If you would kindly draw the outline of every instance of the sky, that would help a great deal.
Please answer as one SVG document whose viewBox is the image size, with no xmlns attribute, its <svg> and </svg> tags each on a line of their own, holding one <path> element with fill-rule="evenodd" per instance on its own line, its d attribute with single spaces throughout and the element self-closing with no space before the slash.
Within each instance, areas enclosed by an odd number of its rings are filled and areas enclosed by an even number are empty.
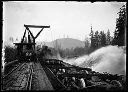
<svg viewBox="0 0 128 92">
<path fill-rule="evenodd" d="M 92 24 L 92 29 L 95 31 L 99 30 L 99 31 L 103 30 L 107 32 L 109 28 L 110 31 L 112 36 L 116 26 L 116 19 L 118 15 L 119 10 L 121 7 L 125 2 L 94 2 L 95 3 L 87 2 L 80 2 L 72 1 L 68 2 L 64 1 L 31 1 L 33 2 L 27 1 L 17 1 L 19 2 L 13 1 L 9 1 L 7 2 L 3 2 L 3 40 L 5 41 L 9 41 L 9 37 L 13 37 L 15 41 L 17 37 L 20 42 L 20 40 L 23 36 L 24 30 L 25 32 L 24 24 L 39 25 L 47 26 L 50 25 L 50 28 L 45 28 L 36 40 L 37 41 L 48 41 L 46 42 L 52 41 L 59 38 L 68 38 L 66 37 L 82 40 L 82 41 L 87 37 L 88 37 L 90 32 L 91 26 Z M 36 29 L 30 29 L 34 35 L 34 36 L 41 30 L 38 28 Z"/>
</svg>

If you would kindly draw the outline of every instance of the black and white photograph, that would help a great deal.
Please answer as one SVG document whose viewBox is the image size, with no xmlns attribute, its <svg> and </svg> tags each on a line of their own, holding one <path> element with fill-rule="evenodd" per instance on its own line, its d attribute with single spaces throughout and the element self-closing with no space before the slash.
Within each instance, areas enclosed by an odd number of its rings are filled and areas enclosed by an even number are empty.
<svg viewBox="0 0 128 92">
<path fill-rule="evenodd" d="M 108 2 L 98 1 L 94 2 L 88 1 L 81 2 L 83 1 L 2 1 L 2 37 L 1 74 L 1 91 L 52 91 L 86 91 L 84 92 L 92 91 L 96 92 L 105 91 L 127 91 L 126 78 L 126 46 L 127 14 L 127 3 L 125 2 L 112 1 Z"/>
</svg>

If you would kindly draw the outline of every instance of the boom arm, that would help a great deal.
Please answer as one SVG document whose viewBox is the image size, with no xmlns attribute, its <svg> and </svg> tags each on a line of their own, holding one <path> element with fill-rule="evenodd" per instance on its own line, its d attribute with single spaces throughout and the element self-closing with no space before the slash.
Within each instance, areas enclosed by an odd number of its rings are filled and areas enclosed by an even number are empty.
<svg viewBox="0 0 128 92">
<path fill-rule="evenodd" d="M 42 28 L 39 33 L 35 36 L 35 40 L 37 38 L 44 28 Z"/>
<path fill-rule="evenodd" d="M 35 42 L 36 37 L 37 38 L 44 28 L 50 28 L 50 26 L 45 26 L 33 25 L 25 25 L 24 23 L 24 27 L 26 27 L 26 28 L 29 32 L 33 39 L 34 44 Z M 42 28 L 34 38 L 34 36 L 30 30 L 29 27 L 38 28 Z"/>
<path fill-rule="evenodd" d="M 25 25 L 24 23 L 24 27 L 28 27 L 39 28 L 50 28 L 50 26 L 45 26 L 33 25 Z"/>
<path fill-rule="evenodd" d="M 24 27 L 26 27 L 26 28 L 30 33 L 35 41 L 36 37 L 37 38 L 44 28 L 50 28 L 50 26 L 45 26 L 33 25 L 25 25 L 24 23 Z M 38 34 L 34 37 L 30 30 L 29 31 L 29 27 L 38 28 L 42 28 Z"/>
</svg>

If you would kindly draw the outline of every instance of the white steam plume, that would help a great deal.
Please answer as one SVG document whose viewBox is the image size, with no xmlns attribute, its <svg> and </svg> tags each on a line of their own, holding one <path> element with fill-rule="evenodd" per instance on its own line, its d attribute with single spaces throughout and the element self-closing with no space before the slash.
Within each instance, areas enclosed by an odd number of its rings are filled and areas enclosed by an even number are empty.
<svg viewBox="0 0 128 92">
<path fill-rule="evenodd" d="M 117 46 L 105 46 L 107 47 L 103 47 L 95 51 L 89 55 L 86 55 L 71 61 L 70 59 L 70 63 L 67 59 L 68 63 L 82 67 L 91 67 L 92 69 L 93 70 L 99 72 L 106 72 L 114 74 L 121 74 L 125 75 L 126 73 L 126 62 L 125 58 L 126 60 L 125 47 L 124 49 Z"/>
</svg>

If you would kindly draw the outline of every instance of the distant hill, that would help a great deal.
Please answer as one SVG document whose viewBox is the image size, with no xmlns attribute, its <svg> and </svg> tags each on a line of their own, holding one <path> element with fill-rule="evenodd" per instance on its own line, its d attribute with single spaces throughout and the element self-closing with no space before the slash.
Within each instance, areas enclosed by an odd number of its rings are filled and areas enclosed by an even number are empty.
<svg viewBox="0 0 128 92">
<path fill-rule="evenodd" d="M 77 39 L 69 38 L 60 38 L 62 39 L 57 39 L 51 42 L 38 42 L 37 40 L 36 44 L 38 45 L 41 44 L 44 44 L 48 46 L 49 47 L 54 47 L 56 42 L 61 45 L 61 48 L 64 49 L 68 48 L 69 49 L 79 47 L 84 47 L 84 42 Z M 5 40 L 4 44 L 7 46 L 11 46 L 11 47 L 15 45 L 11 42 L 6 42 Z"/>
<path fill-rule="evenodd" d="M 62 39 L 57 39 L 51 42 L 42 42 L 42 44 L 44 44 L 50 47 L 54 47 L 56 42 L 61 45 L 61 48 L 64 49 L 68 48 L 69 49 L 79 47 L 84 47 L 84 42 L 77 39 L 69 38 L 60 38 Z M 40 44 L 40 42 L 37 43 Z"/>
</svg>

